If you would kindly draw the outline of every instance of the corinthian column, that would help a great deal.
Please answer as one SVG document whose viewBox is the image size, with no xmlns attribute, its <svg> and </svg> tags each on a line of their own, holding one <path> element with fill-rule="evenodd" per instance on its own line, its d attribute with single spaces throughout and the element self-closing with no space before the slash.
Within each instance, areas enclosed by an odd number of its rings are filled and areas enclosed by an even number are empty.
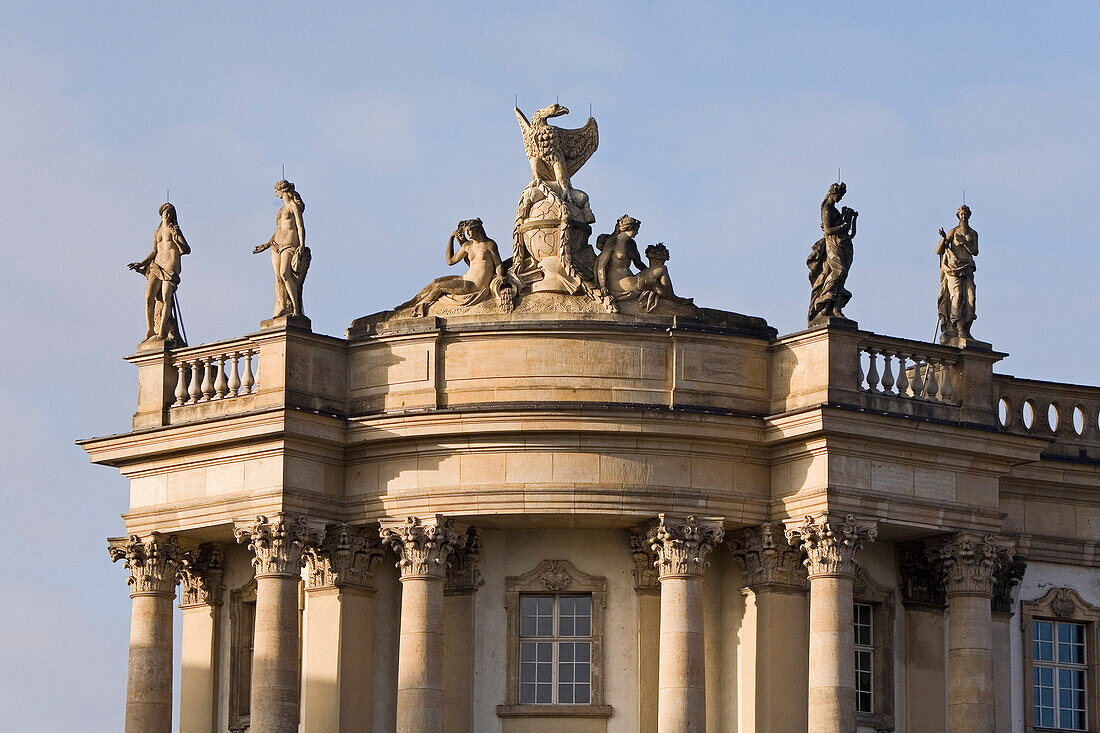
<svg viewBox="0 0 1100 733">
<path fill-rule="evenodd" d="M 180 733 L 210 733 L 217 730 L 218 710 L 217 706 L 218 696 L 219 615 L 223 593 L 224 551 L 222 546 L 206 543 L 185 554 L 180 571 L 181 589 L 180 607 L 182 614 L 180 706 Z"/>
<path fill-rule="evenodd" d="M 928 554 L 942 564 L 948 607 L 948 730 L 952 733 L 993 733 L 995 724 L 995 701 L 991 602 L 993 597 L 995 575 L 1002 561 L 1010 561 L 1015 553 L 1011 546 L 992 535 L 981 536 L 959 532 L 938 548 L 930 549 Z"/>
<path fill-rule="evenodd" d="M 373 630 L 375 585 L 373 571 L 382 553 L 377 529 L 354 529 L 346 524 L 329 528 L 321 545 L 306 550 L 306 575 L 302 704 L 302 725 L 304 731 L 329 731 L 339 733 L 370 730 L 372 723 Z"/>
<path fill-rule="evenodd" d="M 745 612 L 742 620 L 739 722 L 739 730 L 779 733 L 804 733 L 807 729 L 806 709 L 791 706 L 791 701 L 805 696 L 808 683 L 808 653 L 807 620 L 808 616 L 807 575 L 800 552 L 789 545 L 781 524 L 767 524 L 742 531 L 729 542 L 733 557 L 744 568 L 745 582 L 741 592 L 745 597 Z"/>
<path fill-rule="evenodd" d="M 381 530 L 382 541 L 393 548 L 399 557 L 398 564 L 402 589 L 399 652 L 397 717 L 397 733 L 420 733 L 443 730 L 445 714 L 443 655 L 444 651 L 443 590 L 448 560 L 453 552 L 464 545 L 465 537 L 454 530 L 452 521 L 437 514 L 427 525 L 419 517 L 408 517 L 404 523 L 395 526 L 385 523 Z"/>
<path fill-rule="evenodd" d="M 808 719 L 817 729 L 837 733 L 855 733 L 857 698 L 855 684 L 854 594 L 853 589 L 857 566 L 856 557 L 865 541 L 873 541 L 877 534 L 875 527 L 857 524 L 852 515 L 847 515 L 843 522 L 829 521 L 827 516 L 815 518 L 807 516 L 800 527 L 787 530 L 786 535 L 791 545 L 800 548 L 804 554 L 810 586 L 810 605 Z"/>
<path fill-rule="evenodd" d="M 298 591 L 305 549 L 321 540 L 324 531 L 310 530 L 302 516 L 293 521 L 280 514 L 271 519 L 261 516 L 250 524 L 236 526 L 235 535 L 239 543 L 246 543 L 252 552 L 257 588 L 250 708 L 250 729 L 267 733 L 297 733 L 299 720 L 298 674 L 299 670 Z"/>
<path fill-rule="evenodd" d="M 704 625 L 702 603 L 702 580 L 708 554 L 723 538 L 722 520 L 717 518 L 698 520 L 694 517 L 676 519 L 660 513 L 657 524 L 648 531 L 647 538 L 657 558 L 656 565 L 661 586 L 661 603 L 658 696 L 658 733 L 703 733 L 706 723 L 705 664 Z"/>
<path fill-rule="evenodd" d="M 128 582 L 131 590 L 132 610 L 124 733 L 170 733 L 172 725 L 172 609 L 182 552 L 175 538 L 153 534 L 143 541 L 138 535 L 110 539 L 108 550 L 112 561 L 122 560 L 131 573 Z"/>
</svg>

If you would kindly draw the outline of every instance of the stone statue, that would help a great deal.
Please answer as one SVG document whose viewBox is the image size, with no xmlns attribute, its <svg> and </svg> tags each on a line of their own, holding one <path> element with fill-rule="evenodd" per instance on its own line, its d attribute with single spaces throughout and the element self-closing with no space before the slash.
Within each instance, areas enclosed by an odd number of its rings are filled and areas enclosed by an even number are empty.
<svg viewBox="0 0 1100 733">
<path fill-rule="evenodd" d="M 184 344 L 178 330 L 177 316 L 175 312 L 175 294 L 180 281 L 181 257 L 191 252 L 177 222 L 176 211 L 172 204 L 164 203 L 159 210 L 161 221 L 155 233 L 153 249 L 148 256 L 139 262 L 129 263 L 128 268 L 147 277 L 146 298 L 146 327 L 145 342 L 156 339 Z"/>
<path fill-rule="evenodd" d="M 461 221 L 449 237 L 446 253 L 447 264 L 452 266 L 464 261 L 469 267 L 468 271 L 462 276 L 446 276 L 435 279 L 421 290 L 415 298 L 397 307 L 398 311 L 411 305 L 415 316 L 425 316 L 432 304 L 444 297 L 455 305 L 468 306 L 485 299 L 494 293 L 502 302 L 502 308 L 509 310 L 508 304 L 514 295 L 514 289 L 506 279 L 503 265 L 495 241 L 487 237 L 481 219 L 472 219 Z M 457 239 L 459 246 L 457 252 L 454 245 Z"/>
<path fill-rule="evenodd" d="M 948 232 L 939 229 L 940 240 L 935 251 L 940 259 L 940 287 L 938 299 L 939 322 L 941 334 L 941 343 L 948 344 L 957 339 L 972 340 L 970 329 L 975 318 L 975 290 L 974 275 L 976 268 L 974 258 L 978 253 L 978 233 L 968 224 L 972 212 L 964 203 L 956 212 L 960 223 Z"/>
<path fill-rule="evenodd" d="M 598 131 L 596 121 L 591 116 L 583 128 L 575 129 L 564 129 L 548 125 L 546 120 L 570 113 L 567 107 L 556 104 L 536 111 L 530 122 L 518 108 L 514 109 L 523 134 L 525 149 L 535 181 L 554 181 L 566 199 L 571 198 L 571 178 L 593 154 L 598 146 Z"/>
<path fill-rule="evenodd" d="M 821 226 L 824 236 L 814 244 L 807 262 L 812 290 L 808 316 L 809 325 L 814 325 L 832 319 L 849 320 L 841 310 L 850 301 L 851 293 L 843 288 L 853 260 L 852 240 L 856 234 L 856 220 L 859 213 L 845 206 L 838 212 L 836 205 L 846 193 L 846 185 L 840 181 L 830 186 L 821 206 Z"/>
<path fill-rule="evenodd" d="M 310 249 L 305 246 L 305 232 L 303 220 L 304 204 L 293 184 L 285 180 L 281 180 L 273 187 L 284 203 L 276 217 L 276 231 L 266 243 L 254 247 L 253 253 L 258 254 L 270 248 L 272 264 L 276 276 L 274 317 L 291 316 L 304 316 L 302 301 L 303 285 L 311 259 Z"/>
<path fill-rule="evenodd" d="M 600 251 L 596 267 L 596 278 L 600 289 L 617 301 L 637 299 L 639 312 L 651 313 L 662 298 L 672 305 L 681 306 L 692 306 L 693 300 L 675 296 L 665 263 L 669 258 L 669 252 L 662 242 L 645 248 L 649 266 L 642 263 L 635 240 L 640 228 L 640 221 L 625 214 L 617 220 L 613 233 L 600 235 L 597 239 L 597 247 Z M 637 276 L 630 270 L 632 264 L 640 270 Z"/>
</svg>

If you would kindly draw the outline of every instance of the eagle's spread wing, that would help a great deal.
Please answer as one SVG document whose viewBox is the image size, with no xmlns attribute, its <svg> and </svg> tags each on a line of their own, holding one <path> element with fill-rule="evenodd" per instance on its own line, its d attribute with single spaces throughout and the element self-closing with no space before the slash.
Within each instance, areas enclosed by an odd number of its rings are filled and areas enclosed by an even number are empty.
<svg viewBox="0 0 1100 733">
<path fill-rule="evenodd" d="M 517 106 L 514 110 L 523 136 L 525 151 L 528 159 L 534 159 L 540 156 L 533 137 L 531 124 L 526 117 Z"/>
<path fill-rule="evenodd" d="M 569 176 L 574 175 L 592 155 L 598 147 L 598 132 L 596 120 L 590 117 L 584 127 L 577 129 L 561 129 L 558 135 L 561 150 L 565 158 L 566 169 Z"/>
</svg>

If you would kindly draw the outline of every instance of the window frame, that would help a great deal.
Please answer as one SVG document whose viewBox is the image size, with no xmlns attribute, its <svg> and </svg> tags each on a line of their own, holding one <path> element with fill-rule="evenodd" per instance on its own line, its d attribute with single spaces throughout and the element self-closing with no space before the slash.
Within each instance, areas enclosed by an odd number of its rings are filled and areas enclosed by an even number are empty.
<svg viewBox="0 0 1100 733">
<path fill-rule="evenodd" d="M 589 575 L 579 570 L 567 560 L 544 560 L 526 574 L 505 578 L 504 603 L 507 617 L 507 633 L 506 684 L 503 704 L 497 706 L 497 716 L 504 718 L 514 717 L 609 718 L 612 714 L 612 707 L 604 703 L 603 666 L 603 647 L 606 601 L 606 578 Z M 591 599 L 591 636 L 582 638 L 591 642 L 590 667 L 590 700 L 588 704 L 564 703 L 520 704 L 519 699 L 520 648 L 520 595 L 555 596 L 555 641 L 559 639 L 556 626 L 559 596 L 589 595 Z M 555 642 L 554 679 L 557 677 L 557 646 Z M 555 683 L 554 692 L 555 701 L 558 693 Z"/>
<path fill-rule="evenodd" d="M 1100 648 L 1097 635 L 1100 628 L 1100 607 L 1086 603 L 1075 590 L 1067 587 L 1052 587 L 1041 599 L 1020 602 L 1020 619 L 1023 640 L 1025 728 L 1026 733 L 1052 733 L 1070 731 L 1077 733 L 1100 733 L 1100 692 L 1098 681 Z M 1082 729 L 1068 729 L 1055 727 L 1039 726 L 1034 725 L 1034 672 L 1035 668 L 1033 626 L 1035 621 L 1084 625 L 1085 660 L 1085 709 L 1086 727 Z M 1050 667 L 1082 668 L 1076 665 L 1061 665 L 1055 660 Z"/>
<path fill-rule="evenodd" d="M 250 704 L 252 659 L 254 648 L 255 617 L 257 590 L 257 580 L 253 577 L 241 587 L 230 592 L 229 616 L 230 620 L 230 641 L 231 645 L 228 711 L 228 730 L 234 733 L 248 730 L 250 726 Z"/>
<path fill-rule="evenodd" d="M 895 645 L 895 611 L 896 597 L 893 591 L 875 582 L 863 568 L 858 568 L 853 590 L 853 636 L 855 630 L 854 604 L 868 604 L 872 611 L 872 699 L 873 713 L 857 712 L 857 726 L 869 727 L 879 731 L 891 731 L 895 730 L 894 713 L 894 668 L 893 649 Z"/>
</svg>

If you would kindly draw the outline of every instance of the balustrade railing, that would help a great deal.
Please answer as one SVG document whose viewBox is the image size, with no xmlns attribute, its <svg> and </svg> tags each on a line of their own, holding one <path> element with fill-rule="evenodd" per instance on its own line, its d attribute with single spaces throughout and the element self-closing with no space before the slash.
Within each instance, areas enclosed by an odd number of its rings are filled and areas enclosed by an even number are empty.
<svg viewBox="0 0 1100 733">
<path fill-rule="evenodd" d="M 994 375 L 994 386 L 997 397 L 998 421 L 1001 428 L 1007 432 L 1053 439 L 1054 452 L 1073 458 L 1100 458 L 1100 388 L 1017 378 L 1005 375 Z"/>
<path fill-rule="evenodd" d="M 172 407 L 180 407 L 250 395 L 257 390 L 258 350 L 247 341 L 237 340 L 178 350 L 174 355 L 174 365 L 177 371 L 177 378 Z"/>
<path fill-rule="evenodd" d="M 918 342 L 912 342 L 916 348 L 899 341 L 893 343 L 884 340 L 861 344 L 859 350 L 859 390 L 876 395 L 883 395 L 910 400 L 919 400 L 952 404 L 957 403 L 953 376 L 958 360 L 940 353 L 940 348 L 930 344 L 928 349 L 921 349 Z"/>
</svg>

